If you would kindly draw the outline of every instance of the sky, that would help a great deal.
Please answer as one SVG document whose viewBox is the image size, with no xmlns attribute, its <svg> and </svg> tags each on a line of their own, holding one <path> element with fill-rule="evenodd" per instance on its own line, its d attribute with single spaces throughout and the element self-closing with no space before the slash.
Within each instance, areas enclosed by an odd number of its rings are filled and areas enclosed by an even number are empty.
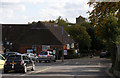
<svg viewBox="0 0 120 78">
<path fill-rule="evenodd" d="M 89 0 L 0 0 L 0 23 L 5 24 L 27 24 L 28 22 L 37 21 L 35 22 L 40 21 L 44 21 L 55 20 L 60 16 L 65 19 L 66 18 L 67 18 L 69 22 L 74 23 L 76 22 L 76 18 L 80 16 L 80 15 L 86 18 L 90 17 L 89 16 L 89 14 L 85 13 L 92 10 L 92 7 L 88 7 L 90 6 L 87 4 Z"/>
</svg>

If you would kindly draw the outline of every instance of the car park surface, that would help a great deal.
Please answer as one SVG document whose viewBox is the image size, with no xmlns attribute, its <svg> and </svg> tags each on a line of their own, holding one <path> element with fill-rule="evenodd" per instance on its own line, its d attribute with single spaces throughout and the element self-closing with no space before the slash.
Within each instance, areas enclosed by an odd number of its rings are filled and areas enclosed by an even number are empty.
<svg viewBox="0 0 120 78">
<path fill-rule="evenodd" d="M 1 78 L 24 78 L 22 77 L 27 78 L 110 78 L 110 76 L 106 73 L 108 72 L 106 72 L 109 67 L 111 64 L 111 63 L 110 59 L 104 58 L 95 57 L 93 58 L 89 58 L 73 59 L 65 59 L 63 63 L 61 60 L 57 60 L 56 62 L 47 63 L 41 62 L 43 63 L 38 63 L 34 64 L 36 65 L 36 70 L 34 71 L 29 71 L 25 73 L 21 73 L 17 72 L 19 73 L 15 72 L 5 73 L 1 74 L 4 76 Z"/>
</svg>

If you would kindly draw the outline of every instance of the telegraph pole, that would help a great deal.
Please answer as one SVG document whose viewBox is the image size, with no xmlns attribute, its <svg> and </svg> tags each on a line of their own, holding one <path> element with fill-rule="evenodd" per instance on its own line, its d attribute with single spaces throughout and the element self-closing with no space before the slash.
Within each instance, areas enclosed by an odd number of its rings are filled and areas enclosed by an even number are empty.
<svg viewBox="0 0 120 78">
<path fill-rule="evenodd" d="M 62 26 L 62 62 L 64 62 L 64 44 L 63 37 L 64 33 L 63 28 L 63 24 Z"/>
</svg>

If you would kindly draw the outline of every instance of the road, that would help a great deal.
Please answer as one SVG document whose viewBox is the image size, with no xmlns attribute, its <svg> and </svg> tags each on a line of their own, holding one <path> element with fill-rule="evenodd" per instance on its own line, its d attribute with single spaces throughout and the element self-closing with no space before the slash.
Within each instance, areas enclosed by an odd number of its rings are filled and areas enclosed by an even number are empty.
<svg viewBox="0 0 120 78">
<path fill-rule="evenodd" d="M 23 78 L 21 77 L 28 78 L 102 78 L 100 77 L 105 78 L 110 78 L 106 72 L 106 71 L 110 65 L 111 64 L 110 59 L 95 57 L 93 58 L 89 58 L 73 59 L 68 59 L 63 61 L 65 62 L 61 62 L 61 60 L 58 60 L 58 61 L 54 63 L 55 62 L 47 63 L 36 63 L 36 70 L 34 71 L 29 71 L 25 74 L 21 73 L 12 72 L 5 74 L 4 73 L 0 75 L 2 75 L 2 78 Z"/>
</svg>

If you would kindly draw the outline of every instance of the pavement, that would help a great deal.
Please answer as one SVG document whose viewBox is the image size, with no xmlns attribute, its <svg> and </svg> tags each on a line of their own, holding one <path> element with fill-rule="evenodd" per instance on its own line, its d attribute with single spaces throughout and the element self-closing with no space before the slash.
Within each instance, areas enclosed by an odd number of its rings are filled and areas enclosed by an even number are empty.
<svg viewBox="0 0 120 78">
<path fill-rule="evenodd" d="M 68 59 L 63 61 L 65 62 L 61 62 L 61 60 L 57 60 L 57 62 L 46 63 L 42 62 L 44 63 L 36 63 L 36 70 L 34 71 L 29 71 L 26 73 L 25 74 L 17 72 L 2 73 L 1 76 L 2 74 L 2 78 L 24 78 L 22 77 L 27 78 L 111 78 L 107 73 L 106 71 L 109 67 L 111 64 L 111 63 L 110 59 L 95 57 L 94 58 L 90 58 L 74 59 Z"/>
</svg>

